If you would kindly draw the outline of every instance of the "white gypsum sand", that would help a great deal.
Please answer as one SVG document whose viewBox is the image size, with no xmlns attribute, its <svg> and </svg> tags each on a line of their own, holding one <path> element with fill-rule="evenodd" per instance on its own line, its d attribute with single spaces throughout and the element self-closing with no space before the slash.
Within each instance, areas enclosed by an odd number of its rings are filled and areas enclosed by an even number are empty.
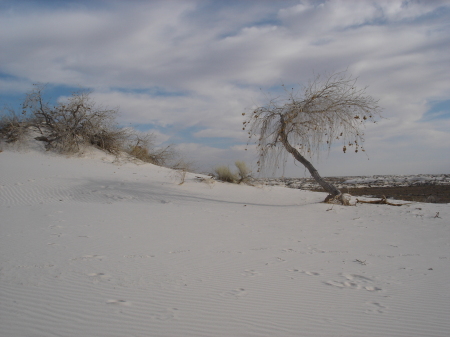
<svg viewBox="0 0 450 337">
<path fill-rule="evenodd" d="M 276 187 L 254 187 L 221 183 L 209 184 L 196 180 L 194 174 L 187 174 L 185 184 L 179 185 L 179 178 L 174 171 L 148 164 L 112 163 L 110 159 L 66 157 L 32 151 L 24 153 L 5 151 L 0 154 L 0 335 L 5 337 L 92 336 L 344 336 L 450 336 L 450 204 L 413 203 L 400 207 L 365 204 L 349 207 L 321 203 L 326 194 Z"/>
</svg>

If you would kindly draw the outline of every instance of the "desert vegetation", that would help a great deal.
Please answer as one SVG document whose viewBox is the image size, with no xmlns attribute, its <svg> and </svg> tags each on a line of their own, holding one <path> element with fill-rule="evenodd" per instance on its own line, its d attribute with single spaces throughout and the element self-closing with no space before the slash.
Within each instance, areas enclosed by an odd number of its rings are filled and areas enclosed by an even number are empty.
<svg viewBox="0 0 450 337">
<path fill-rule="evenodd" d="M 235 161 L 236 171 L 232 171 L 229 166 L 222 165 L 215 168 L 215 172 L 214 176 L 221 181 L 239 184 L 243 183 L 250 184 L 252 179 L 251 172 L 245 162 L 241 161 Z"/>
<path fill-rule="evenodd" d="M 256 137 L 259 171 L 284 165 L 287 155 L 291 155 L 306 168 L 323 189 L 329 193 L 326 201 L 348 204 L 349 198 L 333 185 L 322 178 L 308 159 L 318 154 L 324 148 L 329 150 L 336 141 L 342 141 L 344 154 L 349 148 L 354 148 L 355 152 L 364 151 L 362 145 L 364 138 L 363 128 L 365 123 L 369 121 L 375 122 L 381 110 L 377 104 L 377 100 L 365 93 L 366 88 L 357 88 L 355 79 L 343 72 L 330 75 L 323 78 L 318 76 L 307 84 L 300 93 L 285 88 L 285 96 L 269 99 L 267 103 L 253 110 L 244 123 L 243 130 L 248 130 L 250 140 Z"/>
<path fill-rule="evenodd" d="M 82 90 L 73 93 L 69 98 L 54 105 L 45 100 L 43 95 L 45 86 L 41 85 L 34 85 L 34 89 L 27 93 L 19 113 L 11 109 L 5 108 L 0 118 L 0 139 L 6 143 L 19 143 L 24 141 L 27 137 L 31 136 L 45 144 L 45 149 L 65 154 L 73 154 L 81 152 L 87 146 L 93 146 L 106 152 L 116 155 L 127 153 L 133 158 L 146 162 L 162 166 L 170 164 L 179 169 L 182 168 L 183 164 L 173 146 L 158 148 L 154 145 L 154 136 L 150 134 L 142 134 L 130 128 L 123 128 L 119 126 L 116 120 L 118 113 L 118 109 L 106 108 L 98 105 L 92 100 L 90 91 Z"/>
</svg>

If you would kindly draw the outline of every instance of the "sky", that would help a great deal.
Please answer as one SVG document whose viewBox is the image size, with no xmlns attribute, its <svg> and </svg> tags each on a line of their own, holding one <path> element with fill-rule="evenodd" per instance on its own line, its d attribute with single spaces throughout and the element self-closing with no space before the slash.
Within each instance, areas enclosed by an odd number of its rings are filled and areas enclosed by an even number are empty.
<svg viewBox="0 0 450 337">
<path fill-rule="evenodd" d="M 81 88 L 92 90 L 92 98 L 101 105 L 120 109 L 118 121 L 122 126 L 153 133 L 161 146 L 173 144 L 185 159 L 192 162 L 199 172 L 210 173 L 219 165 L 231 165 L 238 160 L 243 160 L 256 172 L 256 154 L 252 145 L 247 147 L 248 134 L 241 129 L 245 113 L 267 102 L 267 97 L 278 94 L 282 85 L 299 89 L 317 75 L 344 71 L 356 78 L 358 87 L 367 87 L 366 93 L 379 100 L 383 118 L 365 129 L 365 153 L 342 152 L 342 144 L 311 160 L 322 176 L 342 176 L 392 174 L 438 174 L 450 172 L 450 1 L 349 1 L 197 1 L 91 0 L 87 1 L 43 0 L 38 1 L 0 0 L 0 105 L 18 106 L 34 83 L 46 83 L 47 94 L 58 100 Z M 275 174 L 290 177 L 309 176 L 301 165 L 289 159 L 284 169 Z"/>
</svg>

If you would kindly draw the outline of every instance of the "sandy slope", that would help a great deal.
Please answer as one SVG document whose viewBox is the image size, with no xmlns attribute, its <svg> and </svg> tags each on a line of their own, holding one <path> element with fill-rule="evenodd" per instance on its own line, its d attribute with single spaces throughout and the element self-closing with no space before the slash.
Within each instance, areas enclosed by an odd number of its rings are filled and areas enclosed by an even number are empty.
<svg viewBox="0 0 450 337">
<path fill-rule="evenodd" d="M 276 187 L 259 188 L 217 183 L 210 185 L 196 181 L 193 174 L 181 186 L 176 174 L 169 170 L 150 165 L 113 164 L 107 160 L 63 157 L 35 152 L 21 153 L 4 151 L 0 156 L 0 337 L 33 336 L 371 336 L 450 336 L 450 204 L 415 204 L 399 207 L 360 204 L 355 207 L 332 206 L 320 203 L 325 194 Z"/>
</svg>

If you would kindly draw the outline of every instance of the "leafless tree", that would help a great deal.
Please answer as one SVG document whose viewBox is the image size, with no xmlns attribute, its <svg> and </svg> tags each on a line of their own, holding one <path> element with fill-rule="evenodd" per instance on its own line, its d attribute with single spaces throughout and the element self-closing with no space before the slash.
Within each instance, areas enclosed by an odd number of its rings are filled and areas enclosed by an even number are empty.
<svg viewBox="0 0 450 337">
<path fill-rule="evenodd" d="M 259 156 L 258 166 L 261 170 L 276 167 L 280 164 L 284 165 L 288 154 L 292 155 L 295 159 L 306 167 L 312 176 L 329 194 L 326 200 L 332 199 L 345 204 L 347 202 L 339 189 L 323 179 L 308 159 L 319 154 L 320 150 L 326 149 L 330 150 L 333 143 L 340 140 L 343 144 L 343 151 L 353 147 L 355 152 L 363 151 L 364 133 L 362 132 L 365 122 L 370 121 L 375 122 L 381 111 L 377 100 L 366 94 L 366 88 L 356 88 L 356 79 L 341 71 L 325 77 L 317 76 L 305 86 L 301 92 L 285 89 L 286 95 L 273 99 L 269 99 L 267 104 L 254 109 L 244 122 L 244 130 L 248 130 L 249 138 L 257 137 L 257 149 Z"/>
</svg>

